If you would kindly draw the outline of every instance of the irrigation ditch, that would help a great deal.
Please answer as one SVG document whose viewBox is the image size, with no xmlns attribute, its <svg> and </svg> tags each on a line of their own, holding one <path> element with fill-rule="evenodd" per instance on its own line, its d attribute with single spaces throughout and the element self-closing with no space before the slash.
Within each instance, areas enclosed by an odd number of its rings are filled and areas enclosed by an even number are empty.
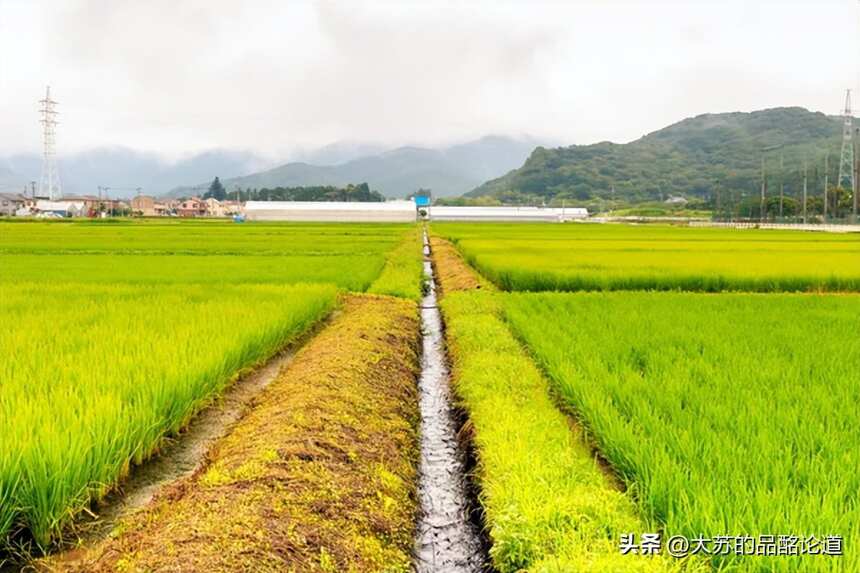
<svg viewBox="0 0 860 573">
<path fill-rule="evenodd" d="M 470 447 L 463 430 L 465 421 L 464 413 L 455 406 L 450 386 L 450 374 L 447 364 L 442 319 L 437 303 L 437 291 L 428 237 L 425 230 L 423 239 L 424 271 L 427 286 L 421 304 L 422 342 L 421 371 L 419 383 L 419 406 L 421 414 L 421 431 L 419 479 L 420 513 L 416 529 L 415 570 L 420 573 L 451 572 L 473 573 L 488 570 L 488 540 L 483 534 L 480 506 L 477 502 L 476 487 L 469 477 L 474 466 L 474 457 L 470 455 Z"/>
</svg>

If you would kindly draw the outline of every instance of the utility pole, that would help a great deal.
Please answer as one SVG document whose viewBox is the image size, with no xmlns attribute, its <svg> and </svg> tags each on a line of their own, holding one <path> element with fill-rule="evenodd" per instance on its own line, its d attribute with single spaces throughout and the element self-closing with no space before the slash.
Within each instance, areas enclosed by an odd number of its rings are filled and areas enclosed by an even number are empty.
<svg viewBox="0 0 860 573">
<path fill-rule="evenodd" d="M 784 215 L 784 187 L 785 189 L 784 180 L 784 152 L 781 152 L 780 157 L 780 186 L 779 209 L 779 216 L 781 220 Z"/>
<path fill-rule="evenodd" d="M 803 168 L 803 208 L 802 212 L 803 220 L 803 224 L 807 224 L 807 168 L 807 164 L 806 159 L 804 159 Z"/>
<path fill-rule="evenodd" d="M 715 208 L 715 212 L 718 218 L 721 216 L 721 201 L 719 183 L 718 179 L 715 184 L 716 203 Z"/>
<path fill-rule="evenodd" d="M 763 152 L 761 160 L 761 186 L 760 209 L 760 221 L 764 222 L 766 218 L 766 183 L 765 160 L 765 156 Z"/>
<path fill-rule="evenodd" d="M 829 172 L 829 153 L 826 153 L 825 157 L 824 178 L 824 196 L 823 219 L 826 224 L 828 212 L 828 194 Z"/>
<path fill-rule="evenodd" d="M 858 157 L 858 139 L 860 139 L 860 128 L 858 128 L 858 135 L 854 139 L 853 149 L 854 161 L 854 171 L 852 195 L 853 195 L 852 224 L 857 224 L 858 208 L 858 195 L 860 195 L 860 157 Z"/>
</svg>

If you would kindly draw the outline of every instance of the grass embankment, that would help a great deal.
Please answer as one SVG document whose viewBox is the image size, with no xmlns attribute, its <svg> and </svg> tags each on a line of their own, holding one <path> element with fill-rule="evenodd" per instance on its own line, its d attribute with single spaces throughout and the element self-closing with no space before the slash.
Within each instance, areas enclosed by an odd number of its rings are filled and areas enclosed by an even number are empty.
<svg viewBox="0 0 860 573">
<path fill-rule="evenodd" d="M 492 284 L 479 275 L 466 264 L 457 250 L 449 241 L 435 236 L 430 236 L 430 242 L 436 280 L 441 292 L 452 292 L 474 290 L 495 290 Z"/>
<path fill-rule="evenodd" d="M 401 243 L 388 254 L 385 265 L 378 277 L 371 285 L 367 292 L 373 294 L 381 294 L 401 297 L 417 301 L 421 299 L 423 288 L 422 235 L 420 227 L 416 225 L 414 229 L 407 231 Z"/>
<path fill-rule="evenodd" d="M 112 537 L 73 561 L 48 560 L 47 569 L 67 571 L 195 571 L 218 572 L 253 571 L 408 571 L 410 567 L 416 506 L 416 477 L 419 418 L 415 380 L 418 369 L 418 321 L 415 303 L 389 297 L 355 295 L 346 297 L 341 313 L 297 354 L 294 360 L 260 396 L 256 405 L 212 451 L 210 464 L 193 476 L 165 488 L 148 507 L 124 520 Z"/>
<path fill-rule="evenodd" d="M 860 571 L 860 475 L 860 430 L 857 425 L 858 377 L 860 370 L 860 301 L 859 295 L 641 293 L 507 294 L 503 306 L 512 329 L 523 339 L 552 378 L 561 396 L 578 411 L 595 437 L 601 451 L 636 492 L 642 511 L 665 526 L 668 533 L 711 539 L 723 535 L 816 537 L 843 536 L 845 556 L 809 555 L 802 557 L 713 555 L 715 566 L 731 565 L 734 571 Z M 791 541 L 778 540 L 782 552 L 791 546 Z"/>
<path fill-rule="evenodd" d="M 501 293 L 458 291 L 457 285 L 475 286 L 482 281 L 451 251 L 435 240 L 434 260 L 444 296 L 442 306 L 456 392 L 469 415 L 478 461 L 477 474 L 481 489 L 480 497 L 492 546 L 490 552 L 493 565 L 502 573 L 521 571 L 566 571 L 617 572 L 666 571 L 681 566 L 659 557 L 622 556 L 618 548 L 621 534 L 656 531 L 655 526 L 639 518 L 633 501 L 615 486 L 612 478 L 602 471 L 580 432 L 553 404 L 547 382 L 511 334 L 502 318 Z"/>
<path fill-rule="evenodd" d="M 860 291 L 860 236 L 773 230 L 693 228 L 656 225 L 647 226 L 582 224 L 549 225 L 544 223 L 479 224 L 433 223 L 433 230 L 454 242 L 470 264 L 505 291 L 656 290 L 777 292 L 782 291 Z"/>
<path fill-rule="evenodd" d="M 165 436 L 178 432 L 188 420 L 231 382 L 237 372 L 265 360 L 333 309 L 338 291 L 331 285 L 274 286 L 270 285 L 223 286 L 216 292 L 201 286 L 185 285 L 180 291 L 119 284 L 102 286 L 67 283 L 0 283 L 0 345 L 8 359 L 0 362 L 0 547 L 4 544 L 6 534 L 25 529 L 42 550 L 59 537 L 64 527 L 94 499 L 99 498 L 129 471 L 130 465 L 144 460 L 157 450 Z"/>
</svg>

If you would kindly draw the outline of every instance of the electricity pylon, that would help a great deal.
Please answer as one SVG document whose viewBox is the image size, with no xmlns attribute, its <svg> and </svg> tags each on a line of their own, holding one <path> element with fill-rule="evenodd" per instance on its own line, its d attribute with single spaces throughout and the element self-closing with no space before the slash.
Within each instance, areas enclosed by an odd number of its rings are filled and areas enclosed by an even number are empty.
<svg viewBox="0 0 860 573">
<path fill-rule="evenodd" d="M 844 118 L 843 123 L 843 136 L 838 178 L 837 185 L 849 191 L 854 191 L 854 144 L 853 121 L 851 105 L 851 90 L 849 89 L 846 94 L 845 107 L 843 113 Z"/>
<path fill-rule="evenodd" d="M 38 194 L 42 197 L 47 197 L 51 200 L 58 200 L 63 196 L 55 156 L 56 125 L 58 124 L 56 117 L 58 113 L 55 108 L 58 102 L 51 99 L 50 92 L 50 85 L 46 90 L 46 95 L 44 99 L 39 101 L 41 118 L 40 122 L 43 126 L 43 162 Z"/>
</svg>

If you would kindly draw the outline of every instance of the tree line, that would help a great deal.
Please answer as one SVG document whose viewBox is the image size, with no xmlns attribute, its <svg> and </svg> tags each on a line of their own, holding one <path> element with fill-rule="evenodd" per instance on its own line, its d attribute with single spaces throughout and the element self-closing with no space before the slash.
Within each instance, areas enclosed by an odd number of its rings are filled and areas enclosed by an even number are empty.
<svg viewBox="0 0 860 573">
<path fill-rule="evenodd" d="M 344 202 L 384 202 L 385 198 L 380 192 L 371 189 L 367 183 L 349 184 L 344 187 L 330 186 L 312 186 L 261 188 L 249 188 L 243 189 L 238 187 L 228 192 L 216 176 L 203 198 L 214 198 L 220 201 L 228 199 L 243 201 L 305 201 Z"/>
</svg>

